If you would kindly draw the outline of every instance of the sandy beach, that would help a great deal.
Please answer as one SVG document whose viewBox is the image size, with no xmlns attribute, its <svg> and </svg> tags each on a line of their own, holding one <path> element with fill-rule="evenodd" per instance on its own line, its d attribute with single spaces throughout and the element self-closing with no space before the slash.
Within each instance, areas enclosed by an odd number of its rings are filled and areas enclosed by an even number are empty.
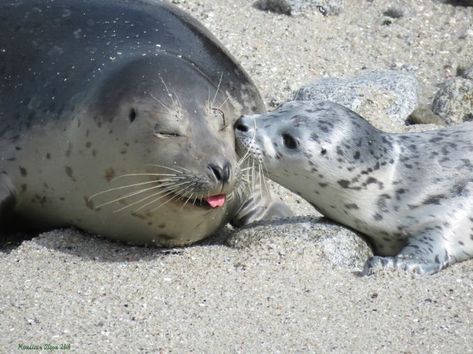
<svg viewBox="0 0 473 354">
<path fill-rule="evenodd" d="M 227 241 L 228 230 L 201 244 L 179 249 L 152 249 L 128 246 L 71 229 L 52 230 L 34 237 L 17 246 L 0 249 L 0 353 L 48 352 L 59 353 L 393 353 L 473 353 L 473 260 L 456 264 L 432 276 L 418 276 L 395 271 L 384 271 L 368 277 L 360 277 L 354 267 L 338 265 L 314 237 L 306 237 L 305 229 L 294 222 L 294 232 L 275 236 L 266 228 L 256 230 L 257 240 L 236 248 Z M 354 75 L 365 69 L 377 70 L 409 68 L 420 82 L 419 104 L 431 104 L 439 85 L 456 73 L 457 68 L 473 66 L 473 9 L 432 0 L 345 0 L 338 16 L 324 16 L 316 9 L 295 17 L 258 10 L 252 6 L 253 0 L 175 0 L 175 4 L 197 18 L 224 44 L 250 75 L 259 89 L 269 110 L 292 97 L 297 89 L 321 77 Z M 284 189 L 274 186 L 275 193 L 299 215 L 318 215 L 311 206 Z M 403 16 L 386 25 L 384 12 L 393 7 L 402 10 Z M 343 230 L 332 237 L 344 237 Z M 26 349 L 37 346 L 43 350 Z"/>
</svg>

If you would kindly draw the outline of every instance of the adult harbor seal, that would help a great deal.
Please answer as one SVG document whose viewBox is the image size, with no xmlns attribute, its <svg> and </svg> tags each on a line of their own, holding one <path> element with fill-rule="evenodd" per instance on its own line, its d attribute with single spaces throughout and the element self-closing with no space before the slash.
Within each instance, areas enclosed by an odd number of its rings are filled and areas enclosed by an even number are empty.
<svg viewBox="0 0 473 354">
<path fill-rule="evenodd" d="M 0 206 L 2 226 L 19 225 L 44 228 L 70 225 L 111 238 L 138 244 L 173 246 L 189 244 L 208 236 L 228 221 L 236 225 L 287 214 L 289 209 L 279 203 L 274 203 L 269 195 L 249 192 L 235 154 L 233 123 L 240 114 L 264 111 L 264 105 L 254 84 L 232 57 L 202 25 L 179 9 L 163 2 L 149 3 L 138 1 L 106 0 L 13 0 L 0 3 Z"/>
<path fill-rule="evenodd" d="M 378 130 L 354 112 L 338 104 L 327 102 L 300 101 L 286 103 L 273 112 L 242 117 L 235 125 L 237 140 L 237 149 L 262 163 L 270 178 L 303 197 L 324 215 L 367 236 L 374 249 L 375 256 L 366 262 L 365 273 L 370 273 L 374 267 L 381 266 L 408 270 L 421 273 L 434 273 L 449 265 L 473 257 L 473 123 L 468 123 L 434 131 L 405 134 L 390 134 Z"/>
</svg>

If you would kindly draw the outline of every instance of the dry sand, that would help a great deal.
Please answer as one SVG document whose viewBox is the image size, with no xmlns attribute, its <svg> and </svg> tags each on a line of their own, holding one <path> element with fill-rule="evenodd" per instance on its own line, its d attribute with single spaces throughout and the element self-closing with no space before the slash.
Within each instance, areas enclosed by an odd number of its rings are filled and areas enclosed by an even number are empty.
<svg viewBox="0 0 473 354">
<path fill-rule="evenodd" d="M 457 264 L 433 276 L 417 277 L 399 272 L 387 272 L 361 278 L 346 269 L 333 267 L 320 257 L 316 244 L 293 235 L 282 245 L 271 238 L 250 248 L 236 249 L 215 243 L 167 251 L 130 247 L 96 238 L 73 230 L 56 230 L 39 236 L 9 251 L 0 252 L 0 353 L 35 352 L 19 349 L 19 345 L 70 345 L 70 350 L 56 350 L 51 352 L 98 353 L 223 352 L 262 353 L 288 352 L 349 353 L 473 353 L 473 260 Z M 422 85 L 421 103 L 430 103 L 437 85 L 453 74 L 458 65 L 473 64 L 473 8 L 455 7 L 430 0 L 389 1 L 346 0 L 340 16 L 324 17 L 316 11 L 296 18 L 257 11 L 249 0 L 176 1 L 203 22 L 224 44 L 250 74 L 261 91 L 268 105 L 284 101 L 300 86 L 324 75 L 355 74 L 363 68 L 376 69 L 413 67 Z M 405 16 L 388 26 L 380 25 L 385 18 L 381 13 L 393 5 L 403 9 Z M 300 215 L 314 213 L 310 207 L 286 192 L 278 191 Z"/>
</svg>

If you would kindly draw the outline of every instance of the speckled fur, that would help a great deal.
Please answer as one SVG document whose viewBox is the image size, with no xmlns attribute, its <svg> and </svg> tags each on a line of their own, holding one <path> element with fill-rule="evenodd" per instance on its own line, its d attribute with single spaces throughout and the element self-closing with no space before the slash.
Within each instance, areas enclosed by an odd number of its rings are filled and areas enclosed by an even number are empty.
<svg viewBox="0 0 473 354">
<path fill-rule="evenodd" d="M 364 273 L 370 273 L 374 267 L 382 266 L 408 270 L 421 273 L 434 273 L 456 262 L 473 257 L 473 122 L 439 130 L 406 134 L 391 134 L 377 130 L 356 113 L 337 104 L 329 102 L 319 103 L 304 101 L 286 103 L 271 113 L 242 117 L 236 124 L 237 148 L 243 151 L 250 150 L 254 158 L 263 163 L 271 179 L 288 188 L 308 201 L 324 215 L 366 235 L 371 242 L 376 256 L 368 261 Z"/>
</svg>

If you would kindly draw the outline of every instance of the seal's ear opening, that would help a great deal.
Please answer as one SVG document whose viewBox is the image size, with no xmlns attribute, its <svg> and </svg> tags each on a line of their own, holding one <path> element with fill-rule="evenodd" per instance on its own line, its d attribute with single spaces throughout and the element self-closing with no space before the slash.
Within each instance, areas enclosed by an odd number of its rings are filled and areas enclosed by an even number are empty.
<svg viewBox="0 0 473 354">
<path fill-rule="evenodd" d="M 130 123 L 133 123 L 135 120 L 137 116 L 137 112 L 136 112 L 135 108 L 131 108 L 129 113 L 129 117 Z"/>
</svg>

